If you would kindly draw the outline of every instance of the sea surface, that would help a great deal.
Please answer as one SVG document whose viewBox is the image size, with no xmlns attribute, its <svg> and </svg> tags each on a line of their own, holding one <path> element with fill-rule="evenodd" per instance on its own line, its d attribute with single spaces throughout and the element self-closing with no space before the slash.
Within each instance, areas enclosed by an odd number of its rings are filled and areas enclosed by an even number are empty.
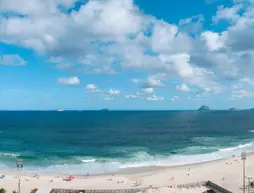
<svg viewBox="0 0 254 193">
<path fill-rule="evenodd" d="M 61 112 L 47 111 L 0 111 L 0 169 L 16 170 L 16 157 L 24 158 L 24 170 L 34 172 L 32 171 L 55 173 L 53 172 L 80 174 L 99 174 L 113 172 L 132 167 L 157 166 L 170 166 L 201 162 L 219 159 L 234 155 L 238 155 L 243 151 L 250 152 L 254 151 L 254 111 L 211 111 L 207 112 L 189 111 L 82 111 L 65 111 Z"/>
</svg>

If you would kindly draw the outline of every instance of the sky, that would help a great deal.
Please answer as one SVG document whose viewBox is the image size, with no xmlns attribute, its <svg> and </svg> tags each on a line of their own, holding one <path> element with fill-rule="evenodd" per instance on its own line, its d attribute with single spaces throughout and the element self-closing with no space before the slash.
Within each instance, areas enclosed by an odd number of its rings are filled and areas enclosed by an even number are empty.
<svg viewBox="0 0 254 193">
<path fill-rule="evenodd" d="M 117 110 L 173 110 L 196 109 L 203 105 L 207 105 L 212 109 L 227 109 L 232 107 L 243 108 L 254 108 L 254 0 L 195 0 L 191 1 L 181 0 L 46 0 L 0 0 L 0 110 L 84 109 L 91 110 L 106 108 Z"/>
</svg>

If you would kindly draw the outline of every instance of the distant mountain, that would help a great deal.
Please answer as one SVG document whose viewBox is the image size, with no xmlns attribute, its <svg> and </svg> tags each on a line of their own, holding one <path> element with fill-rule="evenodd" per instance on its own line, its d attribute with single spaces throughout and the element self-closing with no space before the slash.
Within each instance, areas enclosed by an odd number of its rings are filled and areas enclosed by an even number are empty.
<svg viewBox="0 0 254 193">
<path fill-rule="evenodd" d="M 239 111 L 241 109 L 235 108 L 230 108 L 229 111 Z"/>
<path fill-rule="evenodd" d="M 207 106 L 201 106 L 203 107 L 199 108 L 199 111 L 210 111 L 210 108 Z"/>
</svg>

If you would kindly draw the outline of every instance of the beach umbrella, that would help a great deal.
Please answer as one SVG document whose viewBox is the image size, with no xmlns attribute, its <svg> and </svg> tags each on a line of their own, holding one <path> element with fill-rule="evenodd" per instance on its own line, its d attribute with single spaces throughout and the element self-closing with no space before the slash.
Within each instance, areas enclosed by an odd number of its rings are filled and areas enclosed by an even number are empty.
<svg viewBox="0 0 254 193">
<path fill-rule="evenodd" d="M 75 177 L 71 175 L 69 176 L 69 180 L 73 180 Z"/>
</svg>

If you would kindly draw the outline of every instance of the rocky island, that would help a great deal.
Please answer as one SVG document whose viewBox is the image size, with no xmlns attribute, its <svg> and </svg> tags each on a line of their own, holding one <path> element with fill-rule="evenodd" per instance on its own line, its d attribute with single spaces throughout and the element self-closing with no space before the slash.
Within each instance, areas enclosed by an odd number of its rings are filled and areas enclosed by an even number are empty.
<svg viewBox="0 0 254 193">
<path fill-rule="evenodd" d="M 229 111 L 239 111 L 241 109 L 235 108 L 230 108 Z"/>
<path fill-rule="evenodd" d="M 207 106 L 202 106 L 201 109 L 200 107 L 198 111 L 210 111 L 210 108 Z"/>
</svg>

